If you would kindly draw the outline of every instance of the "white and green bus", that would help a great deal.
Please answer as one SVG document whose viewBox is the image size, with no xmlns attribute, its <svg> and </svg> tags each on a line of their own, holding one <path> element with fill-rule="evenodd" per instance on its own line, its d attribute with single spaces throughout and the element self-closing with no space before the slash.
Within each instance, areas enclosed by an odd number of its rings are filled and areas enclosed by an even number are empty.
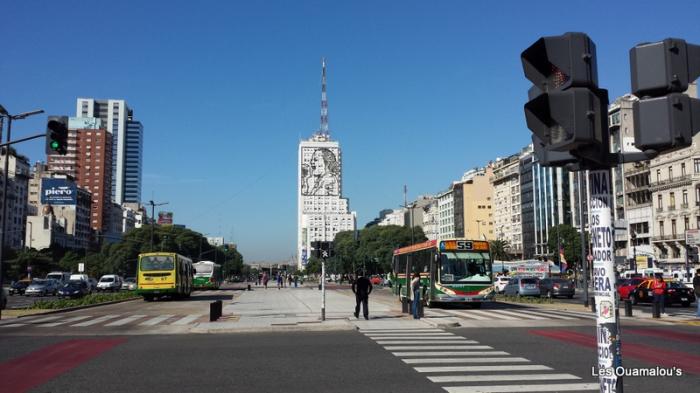
<svg viewBox="0 0 700 393">
<path fill-rule="evenodd" d="M 211 261 L 201 261 L 193 264 L 193 268 L 195 269 L 193 281 L 193 285 L 195 289 L 219 289 L 223 281 L 222 266 Z"/>
</svg>

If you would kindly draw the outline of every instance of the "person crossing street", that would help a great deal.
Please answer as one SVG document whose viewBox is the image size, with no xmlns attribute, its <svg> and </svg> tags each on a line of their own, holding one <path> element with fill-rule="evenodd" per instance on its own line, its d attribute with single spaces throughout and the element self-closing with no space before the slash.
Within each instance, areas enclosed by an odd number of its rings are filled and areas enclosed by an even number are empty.
<svg viewBox="0 0 700 393">
<path fill-rule="evenodd" d="M 360 303 L 363 307 L 363 315 L 365 320 L 369 320 L 368 307 L 368 297 L 371 292 L 373 288 L 371 283 L 369 279 L 365 276 L 363 272 L 357 280 L 353 282 L 352 287 L 353 292 L 356 296 L 356 304 L 354 316 L 359 319 Z"/>
</svg>

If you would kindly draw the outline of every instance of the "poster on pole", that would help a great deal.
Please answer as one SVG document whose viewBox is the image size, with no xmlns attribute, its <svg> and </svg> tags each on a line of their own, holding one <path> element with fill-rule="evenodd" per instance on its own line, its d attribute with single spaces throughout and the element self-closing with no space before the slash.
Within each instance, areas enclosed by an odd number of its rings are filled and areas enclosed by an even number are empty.
<svg viewBox="0 0 700 393">
<path fill-rule="evenodd" d="M 613 203 L 612 186 L 609 169 L 589 171 L 590 197 L 589 205 L 590 213 L 590 224 L 593 264 L 593 287 L 595 298 L 596 312 L 598 359 L 598 375 L 602 391 L 613 393 L 621 390 L 622 382 L 622 377 L 616 373 L 621 364 L 620 339 L 619 332 L 616 298 L 614 260 L 614 237 L 612 221 L 612 209 Z"/>
<path fill-rule="evenodd" d="M 160 225 L 172 225 L 173 223 L 173 213 L 171 212 L 161 211 L 159 212 L 158 213 L 158 219 L 157 224 Z"/>
<path fill-rule="evenodd" d="M 685 232 L 685 239 L 686 245 L 691 246 L 696 246 L 700 245 L 700 230 L 698 229 L 687 229 Z"/>
</svg>

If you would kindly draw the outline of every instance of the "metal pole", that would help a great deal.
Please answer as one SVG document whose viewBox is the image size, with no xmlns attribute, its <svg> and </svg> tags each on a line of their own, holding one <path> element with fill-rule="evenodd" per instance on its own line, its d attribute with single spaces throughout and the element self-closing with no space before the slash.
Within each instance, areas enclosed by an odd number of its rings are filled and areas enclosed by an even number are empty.
<svg viewBox="0 0 700 393">
<path fill-rule="evenodd" d="M 322 260 L 321 284 L 322 293 L 321 312 L 321 321 L 325 321 L 325 308 L 326 303 L 325 288 L 325 266 L 326 258 L 325 256 Z"/>
<path fill-rule="evenodd" d="M 637 273 L 637 269 L 636 250 L 636 235 L 633 234 L 632 241 L 633 239 L 633 261 L 635 276 Z"/>
<path fill-rule="evenodd" d="M 6 219 L 6 205 L 7 193 L 9 178 L 8 180 L 9 166 L 9 145 L 4 148 L 5 154 L 5 158 L 3 176 L 3 194 L 0 209 L 1 219 L 2 221 L 0 233 L 0 291 L 4 291 L 3 286 L 3 280 L 4 278 L 2 273 L 3 265 L 3 250 L 5 245 Z M 8 123 L 6 141 L 9 142 L 11 137 L 12 116 L 7 116 Z M 0 318 L 2 317 L 1 310 L 0 311 Z"/>
<path fill-rule="evenodd" d="M 612 213 L 613 199 L 611 177 L 611 168 L 589 171 L 589 183 L 591 190 L 589 198 L 590 224 L 593 261 L 593 277 L 596 315 L 598 359 L 597 363 L 600 387 L 601 392 L 623 393 L 623 378 L 614 371 L 622 366 L 621 345 L 614 259 L 614 228 L 612 220 Z"/>
<path fill-rule="evenodd" d="M 589 306 L 588 283 L 588 271 L 587 267 L 588 263 L 586 252 L 586 240 L 585 240 L 583 207 L 582 203 L 584 188 L 583 190 L 582 172 L 577 172 L 578 180 L 579 196 L 578 200 L 579 210 L 580 230 L 581 252 L 581 261 L 583 272 L 583 284 L 584 304 L 585 308 Z"/>
<path fill-rule="evenodd" d="M 152 223 L 151 227 L 150 246 L 150 251 L 153 252 L 154 231 L 154 227 L 155 223 L 154 215 L 155 203 L 152 201 L 150 201 L 150 204 L 152 208 L 152 218 L 151 216 Z"/>
</svg>

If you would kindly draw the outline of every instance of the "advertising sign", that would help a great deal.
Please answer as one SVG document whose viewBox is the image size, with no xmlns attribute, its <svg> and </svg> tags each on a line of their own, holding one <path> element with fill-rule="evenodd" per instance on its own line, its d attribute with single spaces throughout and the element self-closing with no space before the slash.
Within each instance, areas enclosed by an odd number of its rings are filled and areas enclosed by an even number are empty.
<svg viewBox="0 0 700 393">
<path fill-rule="evenodd" d="M 84 263 L 79 263 L 78 266 L 78 271 L 79 273 L 83 273 L 84 271 Z"/>
<path fill-rule="evenodd" d="M 615 371 L 621 364 L 620 341 L 617 319 L 617 312 L 614 261 L 614 238 L 611 217 L 611 209 L 613 205 L 610 170 L 604 170 L 589 171 L 590 199 L 589 203 L 593 265 L 593 286 L 595 297 L 597 319 L 598 374 L 602 391 L 614 393 L 621 390 L 622 378 Z"/>
<path fill-rule="evenodd" d="M 691 246 L 696 246 L 700 244 L 700 230 L 696 229 L 689 229 L 685 231 L 686 245 Z"/>
<path fill-rule="evenodd" d="M 44 178 L 42 179 L 41 194 L 41 203 L 45 205 L 76 205 L 77 201 L 77 189 L 74 183 L 66 179 Z"/>
<path fill-rule="evenodd" d="M 70 117 L 69 119 L 68 128 L 72 130 L 95 129 L 99 129 L 102 127 L 102 123 L 101 119 L 92 117 Z"/>
<path fill-rule="evenodd" d="M 173 223 L 173 213 L 171 212 L 160 211 L 158 214 L 158 219 L 157 224 L 160 225 L 172 225 Z"/>
</svg>

